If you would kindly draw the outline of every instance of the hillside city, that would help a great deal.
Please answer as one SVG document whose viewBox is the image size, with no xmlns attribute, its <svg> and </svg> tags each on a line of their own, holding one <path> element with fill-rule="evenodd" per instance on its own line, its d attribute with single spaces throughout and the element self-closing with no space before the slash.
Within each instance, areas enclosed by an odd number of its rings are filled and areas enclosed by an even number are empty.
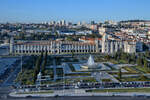
<svg viewBox="0 0 150 100">
<path fill-rule="evenodd" d="M 9 97 L 47 97 L 70 96 L 113 96 L 117 95 L 122 96 L 150 96 L 150 50 L 150 20 L 138 20 L 110 21 L 110 20 L 102 22 L 90 21 L 92 22 L 83 22 L 83 21 L 75 23 L 64 20 L 54 21 L 39 23 L 0 23 L 0 91 L 4 91 L 4 86 L 8 93 L 7 95 L 0 95 L 0 99 Z"/>
</svg>

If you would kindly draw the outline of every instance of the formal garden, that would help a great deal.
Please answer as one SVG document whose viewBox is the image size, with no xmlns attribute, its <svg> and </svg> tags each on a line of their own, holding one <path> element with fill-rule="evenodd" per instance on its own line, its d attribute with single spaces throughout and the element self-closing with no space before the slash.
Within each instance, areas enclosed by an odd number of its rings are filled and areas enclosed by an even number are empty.
<svg viewBox="0 0 150 100">
<path fill-rule="evenodd" d="M 37 56 L 30 56 L 25 62 L 27 63 L 23 63 L 22 67 L 22 71 L 19 74 L 15 82 L 19 83 L 23 85 L 34 85 L 36 82 L 38 73 L 41 72 L 42 74 L 50 77 L 51 81 L 47 82 L 43 82 L 43 84 L 52 84 L 62 82 L 64 79 L 68 83 L 85 81 L 83 82 L 99 82 L 92 74 L 95 72 L 91 71 L 76 71 L 76 68 L 72 65 L 75 63 L 79 63 L 81 60 L 85 62 L 88 60 L 88 56 L 77 56 L 74 54 L 70 57 L 53 57 L 49 55 L 47 55 L 47 52 L 42 52 L 41 55 Z M 112 78 L 114 78 L 120 82 L 140 81 L 150 81 L 150 79 L 148 76 L 148 75 L 150 72 L 150 66 L 149 62 L 150 54 L 148 51 L 145 53 L 129 54 L 121 52 L 118 52 L 112 55 L 102 54 L 95 54 L 94 57 L 95 62 L 98 62 L 103 64 L 103 66 L 108 67 L 110 70 L 95 71 L 98 73 L 103 72 L 109 73 L 107 74 L 114 77 Z M 70 70 L 70 73 L 65 73 L 63 69 L 63 67 L 58 67 L 56 69 L 56 73 L 57 77 L 61 77 L 54 81 L 54 68 L 49 66 L 53 66 L 54 64 L 53 60 L 55 59 L 55 62 L 56 66 L 58 66 L 62 65 L 62 63 L 66 62 Z M 101 80 L 103 82 L 113 82 L 110 77 L 106 78 L 98 79 Z M 64 76 L 68 78 L 65 79 L 63 78 Z"/>
</svg>

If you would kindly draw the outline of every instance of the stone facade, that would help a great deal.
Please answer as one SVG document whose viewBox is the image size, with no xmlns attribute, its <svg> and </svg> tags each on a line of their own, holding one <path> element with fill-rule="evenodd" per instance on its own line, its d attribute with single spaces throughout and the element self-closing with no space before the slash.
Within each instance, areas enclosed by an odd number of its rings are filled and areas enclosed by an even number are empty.
<svg viewBox="0 0 150 100">
<path fill-rule="evenodd" d="M 83 53 L 102 53 L 111 54 L 119 51 L 120 50 L 121 50 L 127 53 L 132 53 L 141 52 L 143 50 L 143 46 L 142 43 L 138 42 L 133 42 L 117 40 L 112 38 L 113 39 L 108 39 L 108 35 L 106 34 L 104 34 L 102 40 L 95 39 L 95 41 L 94 42 L 90 42 L 72 41 L 23 41 L 15 43 L 14 44 L 13 38 L 10 42 L 10 53 L 13 54 L 28 54 L 32 55 L 39 54 L 43 51 L 43 52 L 47 51 L 49 55 L 50 54 L 69 54 L 76 53 L 74 54 Z"/>
<path fill-rule="evenodd" d="M 10 45 L 14 45 L 10 47 L 11 51 L 11 53 L 16 54 L 40 54 L 43 50 L 43 52 L 47 51 L 49 55 L 50 54 L 61 54 L 82 53 L 94 53 L 99 52 L 96 50 L 100 50 L 96 48 L 99 46 L 95 44 L 97 43 L 88 43 L 78 42 L 62 41 L 33 41 L 25 42 L 26 41 L 22 42 L 13 44 Z"/>
<path fill-rule="evenodd" d="M 106 34 L 104 34 L 102 40 L 102 53 L 104 53 L 111 54 L 119 51 L 120 50 L 121 50 L 127 53 L 131 53 L 142 52 L 143 50 L 143 43 L 139 42 L 131 41 L 124 41 L 112 39 L 108 39 L 108 35 Z"/>
</svg>

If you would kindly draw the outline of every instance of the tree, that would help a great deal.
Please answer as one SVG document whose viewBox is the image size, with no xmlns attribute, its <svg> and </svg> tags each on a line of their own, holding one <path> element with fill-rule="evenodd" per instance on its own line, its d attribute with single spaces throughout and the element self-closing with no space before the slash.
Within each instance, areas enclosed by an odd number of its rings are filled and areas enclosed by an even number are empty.
<svg viewBox="0 0 150 100">
<path fill-rule="evenodd" d="M 42 64 L 41 71 L 44 76 L 45 67 L 47 63 L 47 50 L 45 53 L 44 62 Z"/>
<path fill-rule="evenodd" d="M 131 56 L 131 61 L 132 59 L 133 63 L 136 63 L 136 56 L 134 52 Z"/>
<path fill-rule="evenodd" d="M 142 58 L 139 57 L 137 60 L 137 64 L 140 66 L 142 66 Z"/>
<path fill-rule="evenodd" d="M 36 80 L 36 78 L 40 68 L 40 61 L 39 56 L 36 61 L 36 63 L 34 71 L 34 83 Z"/>
<path fill-rule="evenodd" d="M 59 33 L 57 32 L 55 32 L 55 36 L 58 37 L 59 35 Z"/>
<path fill-rule="evenodd" d="M 110 55 L 105 55 L 105 59 L 110 60 L 111 56 L 110 58 Z"/>
<path fill-rule="evenodd" d="M 121 67 L 118 72 L 118 77 L 120 81 L 122 78 L 122 76 Z"/>
<path fill-rule="evenodd" d="M 117 60 L 118 56 L 118 53 L 115 53 L 114 55 L 114 59 Z"/>
<path fill-rule="evenodd" d="M 34 72 L 34 83 L 36 81 L 37 75 L 40 71 L 41 68 L 40 68 L 42 61 L 43 55 L 43 51 L 42 51 L 40 56 L 37 58 L 35 67 Z"/>
<path fill-rule="evenodd" d="M 67 36 L 67 40 L 70 41 L 74 41 L 74 38 L 70 36 Z"/>
<path fill-rule="evenodd" d="M 131 64 L 131 58 L 130 57 L 127 59 L 129 64 L 130 62 Z"/>
<path fill-rule="evenodd" d="M 148 50 L 145 51 L 145 56 L 148 57 L 149 57 L 150 54 Z"/>
<path fill-rule="evenodd" d="M 127 60 L 128 59 L 128 55 L 125 53 L 121 53 L 121 59 L 123 60 Z"/>
<path fill-rule="evenodd" d="M 74 55 L 74 50 L 72 50 L 71 54 L 72 52 L 72 58 L 73 58 L 75 54 Z"/>
<path fill-rule="evenodd" d="M 40 65 L 41 65 L 43 57 L 43 49 L 41 53 L 39 60 L 40 58 Z"/>
<path fill-rule="evenodd" d="M 147 59 L 144 59 L 144 68 L 148 69 L 146 68 L 148 68 L 148 64 Z"/>
</svg>

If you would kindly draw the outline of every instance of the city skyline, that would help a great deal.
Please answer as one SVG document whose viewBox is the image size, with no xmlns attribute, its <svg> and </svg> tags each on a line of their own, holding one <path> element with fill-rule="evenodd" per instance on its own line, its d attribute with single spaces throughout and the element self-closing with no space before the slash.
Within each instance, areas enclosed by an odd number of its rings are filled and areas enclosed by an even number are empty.
<svg viewBox="0 0 150 100">
<path fill-rule="evenodd" d="M 51 1 L 47 0 L 44 1 L 40 0 L 30 0 L 32 1 L 22 0 L 21 1 L 15 0 L 11 1 L 11 0 L 0 1 L 0 9 L 1 13 L 0 18 L 0 22 L 44 22 L 54 20 L 59 20 L 63 19 L 74 22 L 83 21 L 87 22 L 93 20 L 98 21 L 111 20 L 115 21 L 126 20 L 140 19 L 141 20 L 149 20 L 150 18 L 150 14 L 147 13 L 149 9 L 148 5 L 150 1 L 146 0 L 121 0 L 123 1 L 117 0 L 60 0 Z"/>
</svg>

